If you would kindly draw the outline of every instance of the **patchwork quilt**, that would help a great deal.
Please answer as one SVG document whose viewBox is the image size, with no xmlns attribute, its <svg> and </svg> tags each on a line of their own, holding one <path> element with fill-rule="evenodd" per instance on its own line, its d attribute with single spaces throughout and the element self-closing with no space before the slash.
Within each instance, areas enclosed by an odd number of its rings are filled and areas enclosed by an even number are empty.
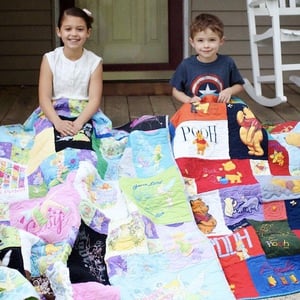
<svg viewBox="0 0 300 300">
<path fill-rule="evenodd" d="M 229 104 L 201 103 L 196 105 L 184 104 L 170 120 L 167 116 L 143 116 L 119 128 L 113 128 L 110 119 L 99 110 L 76 136 L 61 137 L 38 107 L 25 123 L 0 126 L 0 299 L 7 299 L 176 299 L 256 299 L 300 292 L 300 126 L 297 121 L 263 127 L 243 102 L 236 100 Z M 59 99 L 53 105 L 62 118 L 75 119 L 87 102 L 69 99 Z"/>
<path fill-rule="evenodd" d="M 185 105 L 172 117 L 170 128 L 174 156 L 185 182 L 186 190 L 198 228 L 208 237 L 214 247 L 229 285 L 236 299 L 253 299 L 279 296 L 299 292 L 300 284 L 300 175 L 300 123 L 296 121 L 274 125 L 262 126 L 248 107 L 239 100 L 227 104 L 213 103 L 202 103 L 194 105 Z"/>
</svg>

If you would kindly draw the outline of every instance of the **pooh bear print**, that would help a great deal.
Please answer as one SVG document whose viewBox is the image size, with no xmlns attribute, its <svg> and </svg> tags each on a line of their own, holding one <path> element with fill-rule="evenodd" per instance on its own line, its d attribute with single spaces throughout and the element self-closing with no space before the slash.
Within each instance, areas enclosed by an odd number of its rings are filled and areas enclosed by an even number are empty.
<svg viewBox="0 0 300 300">
<path fill-rule="evenodd" d="M 216 220 L 212 215 L 208 213 L 209 209 L 209 206 L 201 199 L 199 198 L 194 200 L 190 200 L 190 202 L 192 210 L 196 223 L 198 227 L 203 233 L 208 234 L 212 232 L 215 228 L 217 224 Z"/>
<path fill-rule="evenodd" d="M 201 132 L 199 130 L 196 135 L 196 139 L 194 139 L 193 144 L 196 144 L 197 150 L 197 154 L 204 155 L 206 148 L 210 146 L 209 145 L 208 143 L 204 138 Z"/>
<path fill-rule="evenodd" d="M 243 111 L 238 111 L 236 117 L 237 121 L 240 126 L 240 130 L 239 132 L 241 141 L 247 146 L 249 151 L 248 152 L 249 155 L 261 156 L 265 153 L 264 152 L 263 148 L 261 147 L 261 143 L 263 139 L 262 127 L 260 123 L 255 117 L 251 110 L 249 108 L 245 107 L 244 106 Z"/>
</svg>

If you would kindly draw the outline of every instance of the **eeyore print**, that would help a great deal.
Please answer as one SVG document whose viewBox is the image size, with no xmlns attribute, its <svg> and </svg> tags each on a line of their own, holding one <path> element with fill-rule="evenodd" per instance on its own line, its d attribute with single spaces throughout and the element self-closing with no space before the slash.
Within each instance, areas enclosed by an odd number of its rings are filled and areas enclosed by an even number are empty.
<svg viewBox="0 0 300 300">
<path fill-rule="evenodd" d="M 225 189 L 220 190 L 220 196 L 222 200 L 223 211 L 226 225 L 233 225 L 237 223 L 243 219 L 263 220 L 263 213 L 261 203 L 261 193 L 260 189 L 258 185 L 252 185 L 250 186 L 245 186 L 233 187 Z"/>
</svg>

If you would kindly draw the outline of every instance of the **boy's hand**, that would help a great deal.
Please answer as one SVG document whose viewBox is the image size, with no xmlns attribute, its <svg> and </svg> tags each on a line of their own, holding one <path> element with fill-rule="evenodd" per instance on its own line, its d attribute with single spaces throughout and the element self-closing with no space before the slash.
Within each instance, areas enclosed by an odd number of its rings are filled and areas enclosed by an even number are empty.
<svg viewBox="0 0 300 300">
<path fill-rule="evenodd" d="M 190 103 L 199 102 L 201 101 L 201 98 L 197 96 L 194 96 L 190 98 Z"/>
<path fill-rule="evenodd" d="M 223 102 L 228 103 L 231 99 L 232 93 L 231 88 L 227 88 L 223 90 L 219 93 L 218 100 L 218 102 Z"/>
</svg>

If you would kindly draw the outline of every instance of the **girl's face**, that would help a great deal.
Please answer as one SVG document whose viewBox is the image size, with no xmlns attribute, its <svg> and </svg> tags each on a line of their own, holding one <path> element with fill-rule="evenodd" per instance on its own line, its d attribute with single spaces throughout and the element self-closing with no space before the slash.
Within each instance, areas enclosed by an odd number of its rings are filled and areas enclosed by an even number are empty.
<svg viewBox="0 0 300 300">
<path fill-rule="evenodd" d="M 86 23 L 85 22 L 83 18 L 67 15 L 64 16 L 64 17 L 60 28 L 57 28 L 57 34 L 62 40 L 64 44 L 64 47 L 71 49 L 81 49 L 89 36 L 90 36 L 91 29 L 87 29 Z"/>
<path fill-rule="evenodd" d="M 190 43 L 198 55 L 199 62 L 200 61 L 206 63 L 212 62 L 217 59 L 217 54 L 219 50 L 219 48 L 224 42 L 224 38 L 220 38 L 218 34 L 212 31 L 211 29 L 207 28 L 206 30 L 202 31 L 196 33 L 193 38 L 190 38 Z"/>
</svg>

